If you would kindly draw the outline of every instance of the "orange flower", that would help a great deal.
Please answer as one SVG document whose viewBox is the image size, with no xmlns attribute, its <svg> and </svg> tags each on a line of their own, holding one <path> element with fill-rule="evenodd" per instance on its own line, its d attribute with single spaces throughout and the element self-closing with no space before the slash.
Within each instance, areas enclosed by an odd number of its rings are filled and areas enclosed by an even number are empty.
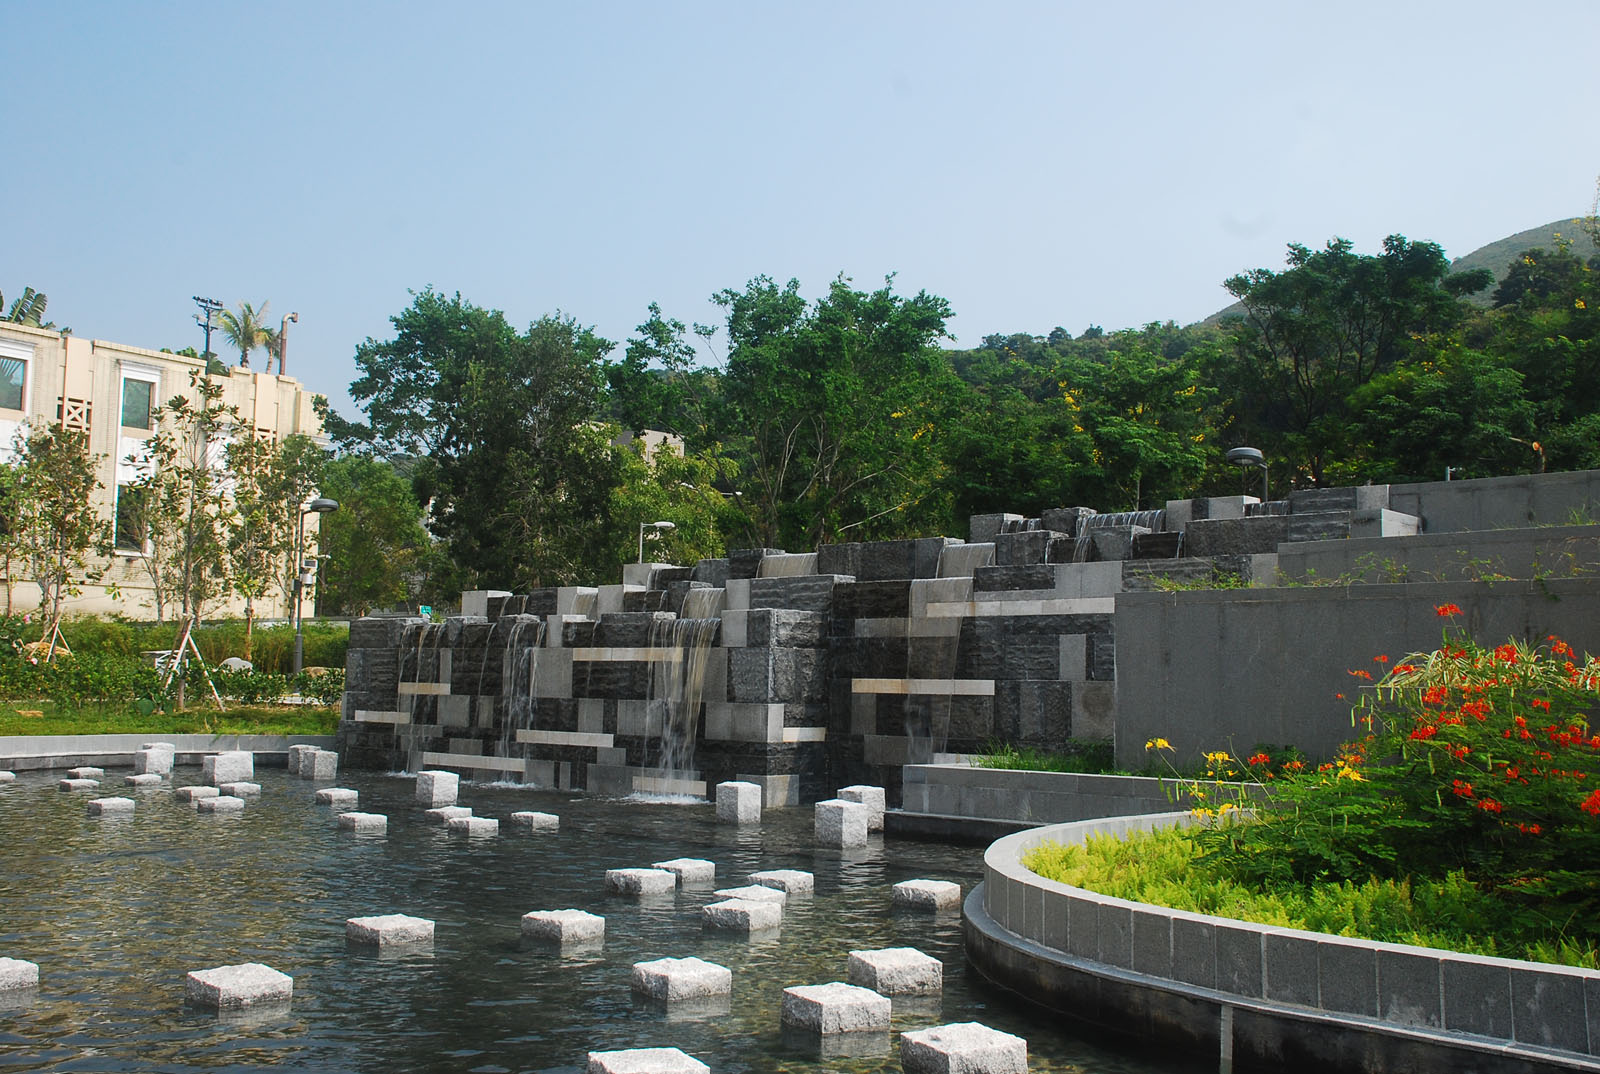
<svg viewBox="0 0 1600 1074">
<path fill-rule="evenodd" d="M 1441 605 L 1435 607 L 1436 615 L 1443 617 L 1451 617 L 1463 615 L 1462 609 L 1457 605 L 1453 603 L 1449 603 Z"/>
<path fill-rule="evenodd" d="M 1253 766 L 1270 763 L 1270 756 L 1264 752 L 1258 752 L 1247 759 L 1247 764 Z"/>
<path fill-rule="evenodd" d="M 1583 811 L 1592 815 L 1600 816 L 1600 788 L 1593 792 L 1580 804 L 1579 808 Z"/>
</svg>

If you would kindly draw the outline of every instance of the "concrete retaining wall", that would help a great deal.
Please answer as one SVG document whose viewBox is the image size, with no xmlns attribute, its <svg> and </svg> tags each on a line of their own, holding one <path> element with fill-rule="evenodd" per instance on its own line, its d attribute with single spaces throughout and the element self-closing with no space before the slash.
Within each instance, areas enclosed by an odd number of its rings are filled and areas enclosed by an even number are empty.
<svg viewBox="0 0 1600 1074">
<path fill-rule="evenodd" d="M 1229 747 L 1246 752 L 1258 744 L 1293 744 L 1315 758 L 1326 757 L 1352 735 L 1349 708 L 1363 681 L 1349 675 L 1349 669 L 1382 670 L 1373 658 L 1381 653 L 1396 661 L 1407 653 L 1437 648 L 1445 622 L 1434 611 L 1439 604 L 1456 603 L 1465 615 L 1450 621 L 1485 643 L 1559 635 L 1581 651 L 1600 652 L 1600 577 L 1493 583 L 1451 583 L 1123 594 L 1117 597 L 1118 662 L 1116 756 L 1118 766 L 1136 769 L 1147 764 L 1144 742 L 1162 736 L 1174 746 L 1180 766 L 1204 751 Z"/>
<path fill-rule="evenodd" d="M 23 771 L 83 766 L 112 767 L 132 767 L 134 753 L 145 743 L 154 741 L 171 742 L 176 748 L 175 762 L 179 764 L 199 764 L 203 755 L 228 751 L 250 751 L 256 754 L 256 763 L 271 767 L 285 764 L 289 745 L 302 743 L 332 750 L 335 736 L 233 735 L 187 734 L 170 735 L 145 734 L 97 735 L 22 736 L 0 738 L 0 770 Z"/>
<path fill-rule="evenodd" d="M 1206 1049 L 1239 1062 L 1349 1071 L 1450 1070 L 1600 1070 L 1600 972 L 1353 939 L 1188 913 L 1109 897 L 1045 879 L 1021 866 L 1021 855 L 1044 841 L 1080 842 L 1091 834 L 1122 834 L 1191 822 L 1188 813 L 1084 821 L 1030 830 L 995 841 L 985 855 L 985 879 L 965 907 L 968 954 L 986 976 L 1053 1008 L 1115 1028 Z"/>
<path fill-rule="evenodd" d="M 1179 790 L 1175 781 L 1141 777 L 979 768 L 963 764 L 906 765 L 903 771 L 903 812 L 1040 825 L 1097 818 L 1162 812 L 1177 804 Z"/>
<path fill-rule="evenodd" d="M 1463 533 L 1427 534 L 1408 537 L 1374 538 L 1279 545 L 1277 567 L 1285 581 L 1327 583 L 1332 581 L 1378 583 L 1478 580 L 1499 575 L 1521 579 L 1600 575 L 1600 526 L 1590 525 Z"/>
<path fill-rule="evenodd" d="M 1421 518 L 1424 533 L 1475 531 L 1567 524 L 1577 516 L 1600 519 L 1600 470 L 1581 471 L 1389 486 L 1388 508 Z"/>
</svg>

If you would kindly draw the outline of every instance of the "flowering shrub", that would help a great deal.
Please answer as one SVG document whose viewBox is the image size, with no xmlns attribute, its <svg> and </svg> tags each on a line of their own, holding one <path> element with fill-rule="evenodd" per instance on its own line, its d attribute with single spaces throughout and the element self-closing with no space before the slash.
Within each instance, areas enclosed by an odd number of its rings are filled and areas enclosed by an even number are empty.
<svg viewBox="0 0 1600 1074">
<path fill-rule="evenodd" d="M 1377 674 L 1362 668 L 1351 673 L 1359 681 L 1373 680 L 1351 712 L 1360 737 L 1344 746 L 1333 761 L 1294 772 L 1282 771 L 1268 785 L 1273 808 L 1259 811 L 1259 824 L 1211 828 L 1199 836 L 1209 852 L 1203 859 L 1238 877 L 1260 883 L 1359 882 L 1375 878 L 1440 877 L 1459 871 L 1481 889 L 1497 894 L 1526 931 L 1600 936 L 1600 739 L 1589 718 L 1600 698 L 1600 663 L 1552 636 L 1536 646 L 1514 641 L 1488 649 L 1447 626 L 1441 647 L 1390 663 L 1387 655 L 1376 658 Z M 1462 613 L 1449 603 L 1436 609 L 1447 620 Z"/>
</svg>

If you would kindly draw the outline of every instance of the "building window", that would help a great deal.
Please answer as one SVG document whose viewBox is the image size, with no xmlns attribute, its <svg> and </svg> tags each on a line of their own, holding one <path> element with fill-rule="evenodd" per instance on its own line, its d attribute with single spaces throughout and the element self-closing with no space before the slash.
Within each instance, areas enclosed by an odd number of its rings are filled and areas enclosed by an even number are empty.
<svg viewBox="0 0 1600 1074">
<path fill-rule="evenodd" d="M 148 535 L 148 525 L 144 509 L 147 491 L 136 486 L 123 484 L 117 487 L 115 516 L 114 547 L 121 553 L 145 554 Z"/>
<path fill-rule="evenodd" d="M 124 428 L 151 429 L 151 417 L 156 385 L 152 381 L 124 376 L 122 383 L 122 401 L 121 424 Z"/>
<path fill-rule="evenodd" d="M 0 355 L 0 408 L 21 411 L 25 409 L 25 390 L 27 363 L 24 359 Z"/>
</svg>

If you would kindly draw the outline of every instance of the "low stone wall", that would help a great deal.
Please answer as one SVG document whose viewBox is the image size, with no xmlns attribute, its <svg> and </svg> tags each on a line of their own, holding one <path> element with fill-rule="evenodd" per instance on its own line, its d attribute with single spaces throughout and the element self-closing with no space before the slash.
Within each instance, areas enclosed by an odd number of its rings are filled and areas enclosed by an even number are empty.
<svg viewBox="0 0 1600 1074">
<path fill-rule="evenodd" d="M 286 764 L 288 745 L 302 743 L 332 750 L 335 736 L 239 735 L 182 734 L 170 735 L 145 734 L 31 736 L 0 737 L 0 770 L 25 771 L 83 766 L 110 767 L 132 767 L 134 753 L 146 743 L 154 741 L 170 742 L 176 747 L 175 764 L 201 764 L 200 758 L 207 754 L 230 751 L 248 751 L 256 754 L 256 763 L 270 767 Z"/>
<path fill-rule="evenodd" d="M 963 764 L 906 765 L 903 770 L 903 813 L 1038 825 L 1096 818 L 1162 812 L 1174 806 L 1181 791 L 1176 781 L 1142 777 L 981 768 Z"/>
<path fill-rule="evenodd" d="M 1328 583 L 1336 580 L 1363 583 L 1478 581 L 1499 576 L 1518 579 L 1555 578 L 1600 574 L 1600 524 L 1464 533 L 1425 534 L 1406 537 L 1373 538 L 1281 545 L 1277 550 L 1278 568 L 1286 581 Z"/>
<path fill-rule="evenodd" d="M 1189 913 L 1108 897 L 1043 878 L 1021 866 L 1021 855 L 1044 841 L 1080 842 L 1091 834 L 1122 834 L 1191 822 L 1188 812 L 1084 821 L 1030 830 L 997 840 L 985 854 L 985 880 L 966 900 L 967 953 L 985 976 L 1051 1008 L 1121 1031 L 1165 1039 L 1188 1050 L 1210 1049 L 1225 1061 L 1298 1069 L 1385 1072 L 1406 1070 L 1543 1071 L 1600 1069 L 1600 972 L 1340 937 Z"/>
</svg>

